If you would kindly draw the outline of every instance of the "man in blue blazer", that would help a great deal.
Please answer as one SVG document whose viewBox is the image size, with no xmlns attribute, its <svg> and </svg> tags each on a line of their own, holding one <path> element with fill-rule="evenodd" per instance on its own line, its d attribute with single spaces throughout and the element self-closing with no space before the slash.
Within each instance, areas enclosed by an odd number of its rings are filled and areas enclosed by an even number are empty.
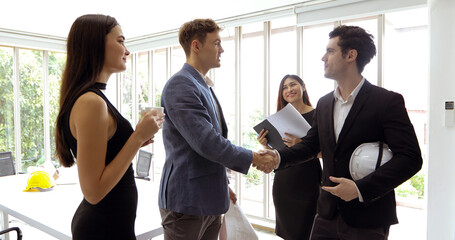
<svg viewBox="0 0 455 240">
<path fill-rule="evenodd" d="M 179 41 L 186 54 L 186 62 L 181 70 L 169 79 L 163 90 L 161 102 L 166 114 L 163 129 L 163 138 L 166 155 L 166 160 L 163 168 L 159 192 L 159 204 L 165 239 L 205 240 L 216 239 L 221 225 L 220 216 L 228 210 L 230 197 L 235 201 L 235 195 L 228 186 L 228 180 L 226 174 L 226 167 L 239 172 L 246 174 L 252 163 L 259 169 L 269 173 L 276 164 L 271 156 L 259 154 L 232 144 L 227 138 L 227 127 L 221 107 L 211 87 L 211 81 L 205 76 L 210 69 L 220 67 L 220 56 L 223 51 L 219 34 L 220 28 L 212 19 L 197 19 L 182 25 L 179 32 Z"/>
<path fill-rule="evenodd" d="M 394 189 L 420 170 L 422 163 L 421 153 L 415 133 L 406 110 L 403 97 L 399 94 L 370 84 L 361 74 L 365 66 L 376 53 L 372 35 L 367 33 L 362 28 L 353 26 L 341 26 L 334 29 L 329 35 L 330 39 L 323 57 L 325 76 L 338 82 L 336 90 L 322 97 L 317 104 L 312 127 L 302 141 L 292 147 L 278 151 L 281 162 L 279 167 L 282 168 L 302 159 L 309 158 L 321 151 L 323 160 L 322 190 L 318 200 L 317 215 L 314 222 L 311 239 L 316 240 L 329 239 L 372 240 L 387 239 L 390 225 L 398 223 Z M 349 164 L 352 153 L 360 144 L 378 141 L 386 143 L 393 153 L 392 159 L 364 178 L 354 181 L 350 175 Z"/>
</svg>

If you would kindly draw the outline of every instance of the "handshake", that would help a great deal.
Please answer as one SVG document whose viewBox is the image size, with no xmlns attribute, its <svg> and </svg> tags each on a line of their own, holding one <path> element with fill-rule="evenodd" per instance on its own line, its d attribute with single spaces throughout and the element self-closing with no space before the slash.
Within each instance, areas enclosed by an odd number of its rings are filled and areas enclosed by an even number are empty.
<svg viewBox="0 0 455 240">
<path fill-rule="evenodd" d="M 252 163 L 253 167 L 255 167 L 259 170 L 264 172 L 268 174 L 269 173 L 278 167 L 279 161 L 278 153 L 276 151 L 270 150 L 261 150 L 258 152 L 253 152 L 253 159 Z"/>
</svg>

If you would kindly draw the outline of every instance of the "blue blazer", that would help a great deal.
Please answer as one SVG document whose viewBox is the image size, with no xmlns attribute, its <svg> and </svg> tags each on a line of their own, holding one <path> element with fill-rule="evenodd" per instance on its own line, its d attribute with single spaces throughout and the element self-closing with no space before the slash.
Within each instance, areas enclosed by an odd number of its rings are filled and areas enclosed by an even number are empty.
<svg viewBox="0 0 455 240">
<path fill-rule="evenodd" d="M 227 139 L 227 128 L 219 103 L 220 117 L 220 122 L 217 118 L 215 101 L 218 99 L 212 97 L 210 89 L 198 71 L 188 64 L 184 64 L 183 68 L 169 79 L 164 88 L 161 99 L 161 103 L 166 115 L 162 131 L 166 157 L 162 173 L 159 194 L 159 207 L 165 209 L 184 214 L 203 216 L 224 214 L 228 209 L 229 201 L 228 180 L 226 174 L 226 167 L 239 172 L 246 174 L 252 162 L 253 152 L 233 144 Z"/>
<path fill-rule="evenodd" d="M 349 162 L 353 151 L 362 143 L 381 141 L 387 144 L 393 153 L 393 158 L 374 172 L 355 182 L 362 195 L 364 202 L 359 202 L 358 198 L 347 202 L 323 190 L 319 196 L 317 212 L 322 218 L 333 219 L 338 212 L 349 226 L 361 228 L 371 228 L 384 227 L 398 223 L 396 212 L 396 205 L 394 189 L 411 177 L 421 169 L 422 163 L 421 152 L 415 132 L 406 110 L 403 97 L 399 94 L 373 85 L 365 81 L 356 98 L 340 132 L 337 142 L 335 138 L 333 109 L 335 100 L 332 92 L 322 97 L 318 102 L 314 116 L 312 127 L 302 141 L 290 148 L 279 150 L 281 158 L 280 168 L 313 156 L 321 150 L 323 162 L 322 186 L 334 186 L 335 184 L 329 180 L 330 176 L 352 179 L 349 170 Z"/>
</svg>

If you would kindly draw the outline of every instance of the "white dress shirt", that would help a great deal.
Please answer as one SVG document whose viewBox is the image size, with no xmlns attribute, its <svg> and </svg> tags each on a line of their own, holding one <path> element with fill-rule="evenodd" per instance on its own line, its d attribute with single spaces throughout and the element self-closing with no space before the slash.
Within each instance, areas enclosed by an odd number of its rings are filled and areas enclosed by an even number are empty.
<svg viewBox="0 0 455 240">
<path fill-rule="evenodd" d="M 334 122 L 334 128 L 336 140 L 338 142 L 338 138 L 347 116 L 352 106 L 354 101 L 365 81 L 364 77 L 348 97 L 346 101 L 341 97 L 338 86 L 334 92 L 335 103 L 333 112 Z M 363 198 L 356 184 L 355 185 L 358 193 L 359 201 L 363 203 Z M 278 156 L 278 162 L 277 169 L 281 162 L 281 157 L 277 150 L 274 150 Z"/>
<path fill-rule="evenodd" d="M 220 112 L 220 107 L 219 107 L 215 98 L 214 92 L 212 88 L 214 87 L 214 83 L 213 82 L 209 77 L 205 76 L 197 70 L 196 70 L 201 76 L 203 78 L 210 89 L 211 94 L 213 102 L 215 106 L 216 113 L 218 124 L 219 122 L 220 129 L 222 129 L 222 126 Z"/>
<path fill-rule="evenodd" d="M 336 138 L 336 143 L 338 140 L 338 138 L 347 116 L 349 112 L 358 93 L 363 85 L 365 81 L 364 77 L 351 93 L 346 100 L 343 99 L 339 91 L 339 90 L 338 86 L 334 92 L 334 96 L 335 100 L 333 112 L 334 122 L 334 127 Z"/>
<path fill-rule="evenodd" d="M 343 99 L 339 91 L 338 86 L 334 92 L 335 103 L 333 111 L 334 127 L 336 142 L 338 141 L 339 135 L 342 129 L 345 122 L 347 116 L 350 111 L 354 101 L 365 81 L 364 77 L 356 87 L 351 93 L 346 100 Z M 356 184 L 355 185 L 358 193 L 359 201 L 363 203 L 363 198 Z"/>
</svg>

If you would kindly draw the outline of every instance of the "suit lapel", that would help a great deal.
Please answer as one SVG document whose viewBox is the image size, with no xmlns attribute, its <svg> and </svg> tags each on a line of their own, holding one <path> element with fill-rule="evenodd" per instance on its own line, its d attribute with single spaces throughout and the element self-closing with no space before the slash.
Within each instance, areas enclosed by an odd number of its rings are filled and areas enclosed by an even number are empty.
<svg viewBox="0 0 455 240">
<path fill-rule="evenodd" d="M 218 130 L 221 130 L 223 137 L 225 133 L 225 131 L 227 136 L 227 129 L 226 124 L 223 117 L 221 107 L 219 104 L 213 91 L 207 84 L 201 75 L 195 68 L 190 65 L 186 63 L 185 63 L 183 68 L 187 70 L 193 77 L 193 78 L 197 80 L 202 87 L 206 93 L 208 101 L 208 104 L 210 104 L 214 114 L 215 118 L 219 117 L 217 115 L 216 104 L 218 104 L 220 111 L 221 122 L 223 126 L 219 126 Z M 216 129 L 217 127 L 215 126 L 219 125 L 219 121 L 214 121 L 217 123 L 211 123 L 213 124 Z M 226 131 L 225 130 L 224 128 L 226 128 Z"/>
<path fill-rule="evenodd" d="M 227 138 L 227 124 L 226 124 L 222 109 L 220 104 L 212 88 L 210 86 L 210 90 L 215 101 L 217 106 L 218 106 L 220 118 L 221 125 L 222 135 L 224 138 Z"/>
<path fill-rule="evenodd" d="M 326 112 L 321 116 L 331 116 L 326 120 L 330 121 L 328 123 L 329 128 L 328 128 L 330 132 L 329 133 L 330 136 L 329 143 L 331 147 L 335 147 L 336 143 L 335 133 L 334 126 L 334 118 L 333 111 L 335 99 L 333 96 L 333 92 L 332 92 L 329 103 L 327 108 L 324 108 Z"/>
<path fill-rule="evenodd" d="M 346 135 L 347 134 L 354 123 L 356 118 L 360 112 L 369 96 L 368 93 L 372 86 L 366 79 L 363 85 L 355 99 L 353 104 L 349 112 L 343 125 L 343 127 L 338 138 L 337 146 L 337 148 L 340 142 L 341 144 Z M 333 110 L 332 112 L 332 117 L 333 115 Z M 332 122 L 332 127 L 333 125 L 333 120 Z"/>
</svg>

